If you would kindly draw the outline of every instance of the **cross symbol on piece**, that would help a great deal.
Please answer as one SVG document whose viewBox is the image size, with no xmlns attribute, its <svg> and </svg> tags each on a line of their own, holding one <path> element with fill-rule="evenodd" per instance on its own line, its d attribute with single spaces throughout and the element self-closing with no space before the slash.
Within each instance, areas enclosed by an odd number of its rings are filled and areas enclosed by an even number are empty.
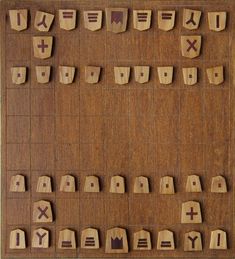
<svg viewBox="0 0 235 259">
<path fill-rule="evenodd" d="M 41 48 L 42 53 L 44 53 L 46 48 L 48 48 L 48 47 L 47 43 L 46 45 L 44 39 L 42 39 L 41 42 L 42 43 L 38 45 L 38 48 Z"/>
<path fill-rule="evenodd" d="M 188 53 L 192 48 L 194 51 L 197 51 L 197 47 L 196 49 L 195 45 L 197 41 L 196 39 L 193 41 L 191 42 L 188 38 L 187 40 L 187 44 L 188 42 L 189 46 L 187 50 Z"/>
<path fill-rule="evenodd" d="M 198 213 L 193 211 L 193 207 L 191 207 L 190 210 L 190 212 L 186 212 L 186 215 L 189 216 L 190 216 L 190 220 L 193 220 L 194 218 L 194 216 L 198 215 Z"/>
</svg>

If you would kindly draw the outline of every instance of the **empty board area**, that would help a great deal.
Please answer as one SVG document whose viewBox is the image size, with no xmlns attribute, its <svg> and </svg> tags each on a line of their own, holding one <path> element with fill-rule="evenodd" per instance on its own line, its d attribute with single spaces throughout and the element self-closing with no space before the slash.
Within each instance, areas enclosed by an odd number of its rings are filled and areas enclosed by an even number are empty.
<svg viewBox="0 0 235 259">
<path fill-rule="evenodd" d="M 144 0 L 116 1 L 112 0 L 48 1 L 12 1 L 1 2 L 1 32 L 2 146 L 2 258 L 151 258 L 235 258 L 234 207 L 234 78 L 234 17 L 235 4 L 232 0 L 164 1 Z"/>
</svg>

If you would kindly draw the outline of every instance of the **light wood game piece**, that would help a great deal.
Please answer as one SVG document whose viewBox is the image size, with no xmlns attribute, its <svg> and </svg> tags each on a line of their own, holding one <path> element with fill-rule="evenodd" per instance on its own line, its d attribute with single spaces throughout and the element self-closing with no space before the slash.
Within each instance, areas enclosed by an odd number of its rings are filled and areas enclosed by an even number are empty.
<svg viewBox="0 0 235 259">
<path fill-rule="evenodd" d="M 212 177 L 211 188 L 211 192 L 216 193 L 226 193 L 227 191 L 227 186 L 225 178 L 222 176 L 215 176 L 217 177 Z"/>
<path fill-rule="evenodd" d="M 227 248 L 227 236 L 225 231 L 219 229 L 217 230 L 211 231 L 210 243 L 209 247 L 210 249 L 221 250 L 226 250 Z"/>
<path fill-rule="evenodd" d="M 33 222 L 38 223 L 46 223 L 53 222 L 53 218 L 51 205 L 50 202 L 43 200 L 39 200 L 41 201 L 35 202 L 33 204 Z"/>
<path fill-rule="evenodd" d="M 126 31 L 128 15 L 128 9 L 126 8 L 105 8 L 106 15 L 106 19 L 107 31 L 110 31 L 116 33 L 120 33 Z"/>
<path fill-rule="evenodd" d="M 164 231 L 160 231 L 158 232 L 157 249 L 160 250 L 173 250 L 175 249 L 174 236 L 173 232 L 168 230 L 162 230 Z"/>
<path fill-rule="evenodd" d="M 9 248 L 12 249 L 25 249 L 26 247 L 26 241 L 25 232 L 23 230 L 19 229 L 15 229 L 10 232 L 10 239 Z"/>
<path fill-rule="evenodd" d="M 149 183 L 148 178 L 143 176 L 138 176 L 140 177 L 136 177 L 134 183 L 134 193 L 149 193 Z"/>
<path fill-rule="evenodd" d="M 147 83 L 149 80 L 150 67 L 148 66 L 134 66 L 135 81 L 142 84 L 145 83 Z"/>
<path fill-rule="evenodd" d="M 86 66 L 85 69 L 85 82 L 90 84 L 94 84 L 98 83 L 100 75 L 101 69 L 101 67 L 91 66 Z"/>
<path fill-rule="evenodd" d="M 70 175 L 65 175 L 61 177 L 60 186 L 60 191 L 63 192 L 75 192 L 76 188 L 75 187 L 75 177 Z"/>
<path fill-rule="evenodd" d="M 83 230 L 82 229 L 81 238 L 81 248 L 88 249 L 98 249 L 100 247 L 99 243 L 99 239 L 98 230 L 94 228 L 87 228 Z"/>
<path fill-rule="evenodd" d="M 129 247 L 128 249 L 128 244 L 126 230 L 122 228 L 117 227 L 115 228 L 114 228 L 107 230 L 106 237 L 105 253 L 128 253 Z"/>
<path fill-rule="evenodd" d="M 73 82 L 75 73 L 75 67 L 65 66 L 59 66 L 59 80 L 61 84 L 71 84 Z"/>
<path fill-rule="evenodd" d="M 14 175 L 16 176 L 12 176 L 10 182 L 10 192 L 25 192 L 26 190 L 25 181 L 25 177 L 22 175 Z"/>
<path fill-rule="evenodd" d="M 173 66 L 168 66 L 166 67 L 160 67 L 156 68 L 158 69 L 158 75 L 160 84 L 171 84 L 173 80 Z"/>
<path fill-rule="evenodd" d="M 43 84 L 48 83 L 50 79 L 50 75 L 51 67 L 49 66 L 36 66 L 36 74 L 37 82 Z"/>
<path fill-rule="evenodd" d="M 185 233 L 184 244 L 184 251 L 202 251 L 202 244 L 201 233 L 196 231 L 190 231 L 192 232 Z"/>
<path fill-rule="evenodd" d="M 120 176 L 113 176 L 112 178 L 111 176 L 110 192 L 113 193 L 119 193 L 121 194 L 125 193 L 125 184 L 124 177 Z"/>
<path fill-rule="evenodd" d="M 182 203 L 181 224 L 182 223 L 202 223 L 202 219 L 201 212 L 200 203 L 198 202 L 193 201 L 190 201 Z"/>
<path fill-rule="evenodd" d="M 226 21 L 227 13 L 225 12 L 208 12 L 208 17 L 209 29 L 216 32 L 224 30 L 226 27 Z"/>
<path fill-rule="evenodd" d="M 150 28 L 151 24 L 151 20 L 152 10 L 133 10 L 133 25 L 134 29 L 141 31 L 148 30 Z"/>
<path fill-rule="evenodd" d="M 183 27 L 189 30 L 193 30 L 198 29 L 200 22 L 201 15 L 201 11 L 197 10 L 187 9 L 183 9 Z"/>
<path fill-rule="evenodd" d="M 84 191 L 85 192 L 100 192 L 99 178 L 96 176 L 86 176 L 85 180 Z"/>
<path fill-rule="evenodd" d="M 186 188 L 186 192 L 202 192 L 201 184 L 200 179 L 200 177 L 196 175 L 189 175 L 187 178 Z"/>
<path fill-rule="evenodd" d="M 10 20 L 11 29 L 18 31 L 22 31 L 27 29 L 28 17 L 28 10 L 26 9 L 19 9 L 17 10 L 9 10 L 9 14 Z"/>
<path fill-rule="evenodd" d="M 53 38 L 52 36 L 35 36 L 33 37 L 33 41 L 34 57 L 37 58 L 42 59 L 46 59 L 50 57 L 51 57 L 52 50 Z"/>
<path fill-rule="evenodd" d="M 184 84 L 187 85 L 195 85 L 197 82 L 197 67 L 192 67 L 188 68 L 182 68 L 183 74 Z"/>
<path fill-rule="evenodd" d="M 133 250 L 151 250 L 152 248 L 150 232 L 149 232 L 145 230 L 142 230 L 134 233 L 133 246 Z"/>
<path fill-rule="evenodd" d="M 102 10 L 88 10 L 90 11 L 85 11 L 83 12 L 84 20 L 84 27 L 89 30 L 94 31 L 100 30 L 102 26 Z"/>
<path fill-rule="evenodd" d="M 175 12 L 173 9 L 172 11 L 168 10 L 163 10 L 165 11 L 158 11 L 158 28 L 164 31 L 169 31 L 173 29 L 175 24 Z"/>
<path fill-rule="evenodd" d="M 43 193 L 51 193 L 52 191 L 51 178 L 48 176 L 40 176 L 38 179 L 37 185 L 36 192 Z"/>
<path fill-rule="evenodd" d="M 60 28 L 66 30 L 72 30 L 76 28 L 76 10 L 72 9 L 59 9 L 59 20 Z"/>
<path fill-rule="evenodd" d="M 75 235 L 75 231 L 68 229 L 64 229 L 59 232 L 59 236 L 58 247 L 60 249 L 76 249 L 76 242 Z"/>
<path fill-rule="evenodd" d="M 181 52 L 183 57 L 186 57 L 191 59 L 194 58 L 198 57 L 200 55 L 201 45 L 201 35 L 189 35 L 187 36 L 181 36 Z"/>
<path fill-rule="evenodd" d="M 35 16 L 34 27 L 39 31 L 43 32 L 47 32 L 49 31 L 51 26 L 54 19 L 54 15 L 52 14 L 40 11 L 37 11 Z"/>
<path fill-rule="evenodd" d="M 206 69 L 208 80 L 210 84 L 218 85 L 224 82 L 224 71 L 223 66 L 216 66 L 218 67 L 208 68 Z"/>
<path fill-rule="evenodd" d="M 12 67 L 11 69 L 12 83 L 15 84 L 24 84 L 26 81 L 26 67 Z"/>
<path fill-rule="evenodd" d="M 114 67 L 114 71 L 115 81 L 116 84 L 121 84 L 119 85 L 127 84 L 129 82 L 130 72 L 130 67 Z"/>
<path fill-rule="evenodd" d="M 32 242 L 32 247 L 35 248 L 48 248 L 49 246 L 49 231 L 43 228 L 39 228 L 33 231 Z"/>
<path fill-rule="evenodd" d="M 167 176 L 163 176 L 165 177 L 161 177 L 160 182 L 160 194 L 174 194 L 175 192 L 174 185 L 174 181 L 173 177 Z"/>
</svg>

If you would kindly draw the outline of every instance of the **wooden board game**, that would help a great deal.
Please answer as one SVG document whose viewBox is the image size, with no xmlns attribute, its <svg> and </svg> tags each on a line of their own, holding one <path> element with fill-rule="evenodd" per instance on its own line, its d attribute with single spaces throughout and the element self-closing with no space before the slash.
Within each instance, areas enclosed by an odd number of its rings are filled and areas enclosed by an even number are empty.
<svg viewBox="0 0 235 259">
<path fill-rule="evenodd" d="M 46 0 L 23 1 L 1 1 L 1 64 L 2 126 L 2 258 L 205 258 L 235 258 L 234 179 L 235 167 L 234 124 L 234 76 L 235 62 L 234 25 L 235 2 L 231 0 L 155 0 L 96 0 L 58 1 Z"/>
</svg>

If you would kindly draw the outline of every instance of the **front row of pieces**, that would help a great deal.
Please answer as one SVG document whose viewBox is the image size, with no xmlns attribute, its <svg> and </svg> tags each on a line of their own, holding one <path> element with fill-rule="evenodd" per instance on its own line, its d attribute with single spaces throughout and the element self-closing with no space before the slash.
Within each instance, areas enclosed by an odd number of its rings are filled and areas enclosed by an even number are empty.
<svg viewBox="0 0 235 259">
<path fill-rule="evenodd" d="M 209 83 L 214 85 L 218 85 L 224 82 L 224 66 L 215 66 L 217 67 L 207 68 L 206 70 Z M 75 67 L 65 66 L 59 66 L 59 82 L 62 84 L 69 84 L 73 83 L 76 69 Z M 131 67 L 114 67 L 114 72 L 115 84 L 123 85 L 129 83 Z M 93 66 L 85 66 L 85 82 L 89 84 L 94 84 L 98 83 L 100 79 L 101 67 Z M 157 67 L 159 83 L 167 85 L 173 83 L 173 66 L 168 66 L 164 67 Z M 187 68 L 182 68 L 183 79 L 185 85 L 195 85 L 198 81 L 198 67 L 189 67 Z M 134 71 L 135 81 L 141 84 L 149 82 L 150 72 L 150 66 L 134 66 Z M 27 67 L 11 67 L 12 84 L 23 84 L 26 82 L 27 74 Z M 50 80 L 50 76 L 51 66 L 36 66 L 36 77 L 38 83 L 47 84 Z"/>
<path fill-rule="evenodd" d="M 126 228 L 115 227 L 106 231 L 105 253 L 127 253 L 130 251 L 128 241 Z M 81 231 L 81 244 L 80 242 L 81 249 L 97 249 L 101 248 L 98 229 L 93 228 L 87 228 Z M 202 234 L 197 231 L 191 231 L 184 234 L 184 251 L 195 252 L 203 250 Z M 151 234 L 149 231 L 141 230 L 134 233 L 132 239 L 133 245 L 132 250 L 149 250 L 153 249 L 152 245 Z M 70 229 L 64 229 L 59 231 L 58 246 L 59 249 L 77 249 L 76 235 L 75 231 Z M 49 248 L 50 244 L 50 231 L 44 228 L 38 228 L 32 232 L 32 240 L 31 244 L 32 248 Z M 218 250 L 224 250 L 228 249 L 227 242 L 227 233 L 219 228 L 215 230 L 211 231 L 210 238 L 209 249 Z M 157 245 L 157 250 L 175 250 L 176 248 L 173 231 L 167 230 L 163 230 L 158 232 Z M 26 233 L 21 229 L 15 229 L 10 232 L 10 249 L 26 249 Z"/>
<path fill-rule="evenodd" d="M 174 178 L 170 176 L 165 176 L 160 178 L 160 194 L 175 194 Z M 96 193 L 101 191 L 100 184 L 100 179 L 96 176 L 86 176 L 84 186 L 84 192 Z M 150 193 L 150 188 L 149 179 L 144 176 L 139 176 L 135 178 L 133 192 L 136 193 Z M 118 193 L 122 194 L 126 192 L 125 187 L 125 181 L 124 177 L 120 176 L 112 176 L 111 179 L 109 192 L 114 193 Z M 59 190 L 62 192 L 75 192 L 76 188 L 75 177 L 71 175 L 65 175 L 61 177 L 60 186 Z M 22 175 L 16 175 L 11 177 L 10 186 L 10 192 L 25 192 L 26 190 L 25 177 Z M 216 193 L 227 193 L 227 186 L 225 178 L 222 176 L 216 176 L 212 177 L 211 186 L 211 192 Z M 200 178 L 198 175 L 189 175 L 187 179 L 185 191 L 188 192 L 202 192 L 202 188 Z M 37 183 L 36 192 L 41 193 L 52 193 L 52 188 L 51 177 L 47 176 L 39 176 Z"/>
<path fill-rule="evenodd" d="M 107 30 L 116 33 L 120 33 L 126 31 L 127 27 L 128 13 L 128 8 L 106 8 L 106 20 Z M 9 10 L 11 28 L 15 30 L 20 31 L 27 29 L 28 23 L 28 9 L 19 9 L 17 10 Z M 140 31 L 148 30 L 151 26 L 151 22 L 152 10 L 133 10 L 133 28 Z M 84 21 L 84 27 L 89 30 L 94 31 L 100 30 L 102 27 L 102 10 L 83 11 Z M 165 31 L 169 31 L 173 29 L 175 25 L 176 10 L 158 10 L 158 29 Z M 76 28 L 76 15 L 77 11 L 74 9 L 59 9 L 59 24 L 61 29 L 68 30 L 72 30 Z M 201 16 L 201 10 L 183 9 L 183 27 L 189 30 L 194 30 L 199 28 Z M 208 12 L 208 19 L 209 29 L 213 31 L 223 31 L 226 27 L 226 19 L 227 13 L 223 11 L 221 12 Z M 54 14 L 40 11 L 37 11 L 35 17 L 34 26 L 38 31 L 45 32 L 49 31 L 54 19 Z"/>
</svg>

